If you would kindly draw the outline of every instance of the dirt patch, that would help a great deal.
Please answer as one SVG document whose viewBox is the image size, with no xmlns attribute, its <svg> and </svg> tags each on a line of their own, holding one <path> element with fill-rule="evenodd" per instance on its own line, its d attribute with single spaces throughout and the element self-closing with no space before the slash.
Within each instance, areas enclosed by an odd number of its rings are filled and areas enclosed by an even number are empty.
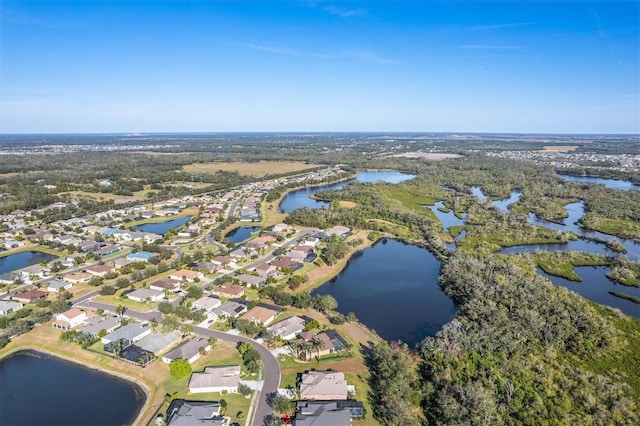
<svg viewBox="0 0 640 426">
<path fill-rule="evenodd" d="M 200 163 L 184 166 L 185 171 L 193 173 L 214 173 L 218 171 L 224 171 L 237 172 L 242 175 L 246 175 L 258 177 L 274 174 L 282 174 L 322 167 L 320 165 L 301 163 L 303 162 L 290 162 L 260 161 L 261 162 L 243 163 Z"/>
<path fill-rule="evenodd" d="M 351 201 L 346 201 L 342 200 L 340 201 L 339 202 L 339 206 L 342 208 L 349 208 L 351 209 L 356 207 L 357 205 L 356 203 Z"/>
<path fill-rule="evenodd" d="M 544 152 L 556 152 L 554 153 L 568 152 L 576 150 L 579 146 L 571 145 L 567 145 L 565 146 L 544 146 Z"/>
</svg>

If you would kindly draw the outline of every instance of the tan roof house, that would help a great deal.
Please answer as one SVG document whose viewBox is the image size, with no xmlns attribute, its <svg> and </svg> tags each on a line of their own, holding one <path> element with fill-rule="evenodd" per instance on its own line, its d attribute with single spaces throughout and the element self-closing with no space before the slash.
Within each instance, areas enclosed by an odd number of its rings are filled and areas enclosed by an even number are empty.
<svg viewBox="0 0 640 426">
<path fill-rule="evenodd" d="M 317 371 L 312 371 L 302 375 L 299 386 L 300 395 L 301 399 L 318 400 L 346 400 L 348 395 L 347 383 L 343 372 Z"/>
<path fill-rule="evenodd" d="M 267 325 L 275 319 L 279 313 L 279 311 L 260 306 L 255 306 L 240 317 L 240 319 L 249 320 L 253 322 L 258 324 Z"/>
<path fill-rule="evenodd" d="M 78 326 L 84 323 L 88 319 L 94 316 L 93 312 L 88 312 L 80 309 L 75 307 L 65 312 L 56 315 L 56 321 L 53 322 L 52 327 L 63 330 L 68 330 Z"/>
<path fill-rule="evenodd" d="M 204 274 L 202 272 L 189 270 L 185 269 L 181 269 L 171 274 L 168 278 L 181 281 L 193 282 L 197 279 L 201 279 L 204 278 Z"/>
</svg>

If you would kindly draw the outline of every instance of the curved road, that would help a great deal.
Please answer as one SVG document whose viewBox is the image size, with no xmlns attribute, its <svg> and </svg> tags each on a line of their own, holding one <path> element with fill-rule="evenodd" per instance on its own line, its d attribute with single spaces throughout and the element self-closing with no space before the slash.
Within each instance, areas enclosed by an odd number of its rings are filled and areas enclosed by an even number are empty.
<svg viewBox="0 0 640 426">
<path fill-rule="evenodd" d="M 264 369 L 264 380 L 262 389 L 260 392 L 258 403 L 254 413 L 253 426 L 263 426 L 268 418 L 274 415 L 273 411 L 267 402 L 268 395 L 276 392 L 280 384 L 281 372 L 279 364 L 276 358 L 268 349 L 249 338 L 209 329 L 201 327 L 194 327 L 194 333 L 204 336 L 208 338 L 212 337 L 236 344 L 243 342 L 251 344 L 257 351 L 260 355 Z M 106 311 L 115 312 L 115 307 L 108 304 L 93 302 L 90 299 L 98 293 L 94 292 L 76 299 L 73 303 L 74 307 L 80 305 L 93 309 L 100 308 Z M 158 323 L 162 323 L 162 314 L 157 311 L 151 311 L 144 313 L 127 309 L 123 315 L 141 320 L 149 320 L 154 317 Z"/>
</svg>

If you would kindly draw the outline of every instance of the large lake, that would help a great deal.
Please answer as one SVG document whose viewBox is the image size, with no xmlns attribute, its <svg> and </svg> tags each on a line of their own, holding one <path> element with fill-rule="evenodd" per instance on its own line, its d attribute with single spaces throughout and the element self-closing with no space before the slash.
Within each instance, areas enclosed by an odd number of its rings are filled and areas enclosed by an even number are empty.
<svg viewBox="0 0 640 426">
<path fill-rule="evenodd" d="M 135 384 L 83 366 L 41 353 L 28 351 L 16 354 L 0 361 L 0 425 L 7 425 L 131 425 L 145 402 L 145 395 L 141 388 Z"/>
<path fill-rule="evenodd" d="M 41 262 L 47 263 L 57 258 L 57 256 L 39 251 L 25 251 L 0 258 L 0 274 L 12 271 L 36 264 L 43 263 Z"/>
<path fill-rule="evenodd" d="M 309 198 L 312 195 L 320 191 L 337 190 L 352 182 L 371 183 L 382 182 L 395 184 L 407 180 L 412 179 L 414 175 L 404 173 L 396 171 L 366 171 L 357 173 L 356 178 L 327 185 L 304 188 L 290 192 L 284 197 L 279 206 L 280 213 L 288 213 L 299 208 L 307 207 L 311 209 L 328 208 L 330 203 Z"/>
<path fill-rule="evenodd" d="M 438 280 L 440 263 L 428 250 L 391 239 L 383 239 L 374 245 L 354 254 L 343 271 L 336 277 L 315 290 L 313 294 L 331 294 L 338 302 L 338 311 L 344 314 L 354 312 L 361 323 L 374 330 L 383 338 L 390 341 L 399 340 L 413 346 L 428 336 L 433 336 L 448 322 L 454 317 L 455 309 L 452 300 L 441 291 Z"/>
<path fill-rule="evenodd" d="M 228 232 L 225 236 L 225 238 L 232 242 L 237 243 L 243 242 L 251 236 L 255 232 L 262 229 L 262 227 L 247 226 L 249 227 L 242 227 L 236 228 Z"/>
<path fill-rule="evenodd" d="M 165 235 L 170 228 L 176 229 L 181 226 L 185 224 L 189 220 L 191 216 L 185 216 L 177 219 L 162 221 L 164 222 L 147 223 L 134 226 L 133 229 L 137 231 L 147 232 L 154 233 L 160 235 Z"/>
</svg>

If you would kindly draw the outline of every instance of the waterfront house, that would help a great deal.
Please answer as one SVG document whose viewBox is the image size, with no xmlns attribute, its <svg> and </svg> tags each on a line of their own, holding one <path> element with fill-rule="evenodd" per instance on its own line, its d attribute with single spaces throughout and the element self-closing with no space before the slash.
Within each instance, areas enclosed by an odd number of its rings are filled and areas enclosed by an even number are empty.
<svg viewBox="0 0 640 426">
<path fill-rule="evenodd" d="M 321 371 L 311 371 L 303 374 L 298 385 L 301 399 L 316 400 L 346 400 L 348 395 L 348 388 L 343 372 Z"/>
<path fill-rule="evenodd" d="M 49 269 L 41 265 L 36 264 L 20 269 L 19 272 L 24 279 L 29 279 L 33 277 L 36 278 L 43 278 L 47 276 Z"/>
<path fill-rule="evenodd" d="M 166 334 L 158 332 L 145 337 L 137 342 L 136 346 L 157 356 L 161 353 L 164 352 L 174 345 L 181 339 L 182 334 L 179 331 L 175 330 Z"/>
<path fill-rule="evenodd" d="M 228 426 L 225 418 L 221 416 L 220 410 L 221 406 L 218 402 L 192 401 L 179 400 L 177 399 L 172 401 L 166 414 L 167 421 L 166 426 Z"/>
<path fill-rule="evenodd" d="M 205 338 L 194 338 L 183 342 L 162 357 L 162 362 L 169 363 L 177 359 L 182 359 L 186 360 L 191 364 L 201 357 L 200 349 L 203 349 L 207 352 L 212 349 L 209 343 Z"/>
<path fill-rule="evenodd" d="M 69 330 L 78 326 L 84 323 L 88 319 L 95 315 L 91 312 L 87 312 L 76 307 L 75 307 L 65 312 L 56 315 L 56 320 L 52 323 L 53 328 L 64 330 Z"/>
<path fill-rule="evenodd" d="M 12 301 L 8 301 L 0 300 L 0 315 L 7 315 L 11 313 L 19 310 L 23 308 L 24 304 L 20 302 Z"/>
<path fill-rule="evenodd" d="M 132 323 L 124 326 L 111 333 L 108 334 L 101 339 L 103 344 L 108 344 L 120 340 L 124 340 L 131 343 L 135 342 L 143 338 L 152 333 L 152 328 L 147 324 L 138 324 Z"/>
<path fill-rule="evenodd" d="M 77 331 L 81 333 L 89 335 L 94 338 L 97 338 L 100 332 L 104 330 L 104 335 L 111 333 L 119 327 L 120 323 L 120 318 L 113 316 L 102 316 L 96 315 L 86 320 L 83 327 Z"/>
<path fill-rule="evenodd" d="M 267 329 L 276 335 L 285 340 L 289 340 L 294 338 L 298 336 L 303 330 L 306 322 L 303 318 L 296 316 L 292 316 L 269 326 Z"/>
<path fill-rule="evenodd" d="M 224 366 L 220 367 L 206 367 L 202 373 L 193 373 L 190 379 L 188 389 L 192 393 L 224 392 L 222 391 L 237 393 L 240 382 L 240 366 Z"/>
<path fill-rule="evenodd" d="M 0 284 L 13 284 L 19 277 L 19 276 L 13 273 L 9 272 L 5 272 L 5 273 L 0 274 Z"/>
</svg>

